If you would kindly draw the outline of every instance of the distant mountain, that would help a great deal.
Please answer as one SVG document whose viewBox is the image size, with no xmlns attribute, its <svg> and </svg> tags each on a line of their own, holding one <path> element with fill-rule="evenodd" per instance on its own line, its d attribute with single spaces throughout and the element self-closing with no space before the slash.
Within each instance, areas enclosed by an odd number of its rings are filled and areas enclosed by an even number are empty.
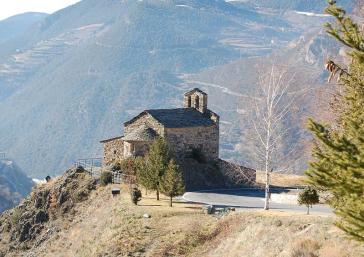
<svg viewBox="0 0 364 257">
<path fill-rule="evenodd" d="M 5 42 L 11 39 L 13 39 L 21 35 L 35 23 L 44 18 L 49 14 L 42 13 L 28 12 L 30 13 L 25 13 L 13 16 L 4 20 L 0 20 L 0 44 Z"/>
<path fill-rule="evenodd" d="M 325 0 L 311 1 L 313 0 L 276 0 L 272 1 L 262 0 L 228 0 L 228 2 L 249 4 L 256 7 L 261 8 L 270 8 L 281 11 L 292 10 L 311 12 L 323 13 L 324 10 L 327 6 L 327 1 Z M 338 0 L 338 4 L 344 7 L 350 12 L 354 6 L 355 1 L 351 0 Z"/>
<path fill-rule="evenodd" d="M 85 0 L 77 4 L 47 17 L 34 26 L 11 44 L 0 46 L 0 120 L 0 135 L 2 139 L 0 146 L 18 159 L 21 167 L 27 167 L 32 177 L 43 177 L 49 173 L 56 174 L 72 164 L 75 159 L 101 155 L 100 139 L 120 134 L 122 129 L 122 123 L 137 113 L 147 108 L 153 108 L 181 106 L 181 96 L 184 91 L 195 85 L 185 85 L 180 75 L 198 72 L 209 67 L 225 64 L 237 59 L 270 54 L 272 50 L 281 48 L 300 35 L 301 31 L 283 19 L 267 14 L 262 14 L 247 6 L 236 6 L 221 0 L 203 0 L 199 1 L 185 0 L 171 1 L 148 0 L 140 1 Z M 13 50 L 16 44 L 18 51 Z"/>
<path fill-rule="evenodd" d="M 27 177 L 24 173 L 13 161 L 9 160 L 0 160 L 0 213 L 5 210 L 11 208 L 17 204 L 18 204 L 20 200 L 26 197 L 30 192 L 34 184 L 31 179 Z"/>
</svg>

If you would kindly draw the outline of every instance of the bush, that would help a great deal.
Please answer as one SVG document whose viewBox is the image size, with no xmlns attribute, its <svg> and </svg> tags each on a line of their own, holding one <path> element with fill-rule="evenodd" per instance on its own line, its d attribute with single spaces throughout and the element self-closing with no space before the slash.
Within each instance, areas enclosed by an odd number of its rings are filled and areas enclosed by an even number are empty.
<svg viewBox="0 0 364 257">
<path fill-rule="evenodd" d="M 137 188 L 133 188 L 132 192 L 131 193 L 131 199 L 134 204 L 137 205 L 139 201 L 140 201 L 142 196 L 141 191 Z"/>
<path fill-rule="evenodd" d="M 113 177 L 113 176 L 112 172 L 108 171 L 104 171 L 106 172 L 102 172 L 101 175 L 100 179 L 101 183 L 101 185 L 103 185 L 104 186 L 109 184 L 112 183 Z"/>
<path fill-rule="evenodd" d="M 309 214 L 309 208 L 313 206 L 314 204 L 318 204 L 319 202 L 319 196 L 317 192 L 314 188 L 308 187 L 303 190 L 303 191 L 299 193 L 298 200 L 299 205 L 306 205 L 307 209 L 307 214 Z"/>
<path fill-rule="evenodd" d="M 21 218 L 22 214 L 22 212 L 19 208 L 15 208 L 12 214 L 11 218 L 13 225 L 15 225 L 16 226 L 19 222 Z"/>
<path fill-rule="evenodd" d="M 112 172 L 120 172 L 122 170 L 121 165 L 120 163 L 118 163 L 114 164 L 111 168 Z"/>
</svg>

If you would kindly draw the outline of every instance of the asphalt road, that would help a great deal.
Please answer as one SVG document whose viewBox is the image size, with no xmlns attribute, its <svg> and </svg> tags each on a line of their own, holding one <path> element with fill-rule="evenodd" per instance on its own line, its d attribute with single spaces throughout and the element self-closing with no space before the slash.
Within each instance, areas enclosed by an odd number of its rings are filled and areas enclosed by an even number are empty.
<svg viewBox="0 0 364 257">
<path fill-rule="evenodd" d="M 183 195 L 182 199 L 188 202 L 202 203 L 205 204 L 214 205 L 218 207 L 234 207 L 239 210 L 256 209 L 263 209 L 264 205 L 264 190 L 258 189 L 236 189 L 232 190 L 213 190 L 193 192 L 188 192 Z M 274 210 L 285 211 L 290 211 L 306 213 L 307 208 L 304 206 L 300 206 L 296 204 L 286 204 L 280 203 L 270 202 L 270 209 Z M 319 204 L 314 206 L 310 209 L 310 213 L 319 214 L 332 214 L 332 210 L 326 205 Z M 271 193 L 283 193 L 285 190 L 276 189 Z"/>
</svg>

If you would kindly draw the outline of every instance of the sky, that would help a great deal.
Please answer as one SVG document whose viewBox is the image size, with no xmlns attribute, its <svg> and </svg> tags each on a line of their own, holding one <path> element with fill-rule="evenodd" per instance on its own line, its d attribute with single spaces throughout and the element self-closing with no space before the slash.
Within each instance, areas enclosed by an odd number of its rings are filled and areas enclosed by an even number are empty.
<svg viewBox="0 0 364 257">
<path fill-rule="evenodd" d="M 81 0 L 0 0 L 0 20 L 4 19 L 17 14 L 27 12 L 39 12 L 52 13 L 58 10 L 66 7 Z"/>
</svg>

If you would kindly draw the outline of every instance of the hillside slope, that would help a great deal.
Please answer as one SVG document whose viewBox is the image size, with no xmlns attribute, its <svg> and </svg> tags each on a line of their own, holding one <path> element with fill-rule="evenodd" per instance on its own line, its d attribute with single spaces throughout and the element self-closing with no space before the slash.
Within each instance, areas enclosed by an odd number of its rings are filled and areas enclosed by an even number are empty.
<svg viewBox="0 0 364 257">
<path fill-rule="evenodd" d="M 11 45 L 0 45 L 0 115 L 1 121 L 0 128 L 0 147 L 18 158 L 20 166 L 29 167 L 30 175 L 34 177 L 44 177 L 51 170 L 56 174 L 70 166 L 75 159 L 102 155 L 99 140 L 116 135 L 121 134 L 121 123 L 143 110 L 149 108 L 165 108 L 181 106 L 181 94 L 192 87 L 180 85 L 179 74 L 195 73 L 205 68 L 227 63 L 235 59 L 266 54 L 285 45 L 299 34 L 299 29 L 292 27 L 288 22 L 268 14 L 261 14 L 248 7 L 239 7 L 221 0 L 208 1 L 176 0 L 161 1 L 157 0 L 134 1 L 94 0 L 85 0 L 47 17 L 21 36 L 13 40 Z"/>
<path fill-rule="evenodd" d="M 40 13 L 30 12 L 29 13 L 25 13 L 13 16 L 4 20 L 0 20 L 0 44 L 1 44 L 7 41 L 15 38 L 21 35 L 25 32 L 35 23 L 43 19 L 48 15 L 44 13 Z"/>
<path fill-rule="evenodd" d="M 222 121 L 221 158 L 233 159 L 243 164 L 251 165 L 249 148 L 239 151 L 235 151 L 241 142 L 244 131 L 245 117 L 240 117 L 238 111 L 244 109 L 245 98 L 236 98 L 237 94 L 246 96 L 252 93 L 256 82 L 257 67 L 273 53 L 284 52 L 282 59 L 303 60 L 307 72 L 299 83 L 305 86 L 319 86 L 324 80 L 320 65 L 327 56 L 321 47 L 329 41 L 321 39 L 320 30 L 327 17 L 312 17 L 291 11 L 279 16 L 280 8 L 274 9 L 257 8 L 246 3 L 227 2 L 222 0 L 207 1 L 177 0 L 160 1 L 156 0 L 133 1 L 94 0 L 85 0 L 38 21 L 21 35 L 0 45 L 0 133 L 0 147 L 16 157 L 21 167 L 27 167 L 32 177 L 44 178 L 51 170 L 51 175 L 58 174 L 71 165 L 76 159 L 101 156 L 101 147 L 99 140 L 122 134 L 121 124 L 144 109 L 180 107 L 182 103 L 182 93 L 196 86 L 206 90 L 210 97 L 209 102 L 211 109 L 219 113 Z M 305 37 L 307 33 L 315 34 L 308 37 L 314 39 L 313 51 L 294 52 L 284 50 Z M 220 88 L 211 88 L 212 83 L 216 78 L 219 73 L 224 80 Z M 300 102 L 303 109 L 315 109 L 310 100 Z M 304 169 L 305 160 L 294 165 L 299 172 Z M 225 76 L 235 70 L 242 73 L 234 77 Z M 297 142 L 293 134 L 289 137 L 291 146 Z M 295 69 L 299 70 L 302 63 L 294 60 Z M 208 78 L 200 78 L 207 74 L 206 70 L 212 70 Z M 200 80 L 190 78 L 198 75 Z M 337 49 L 329 55 L 338 53 Z M 240 68 L 233 64 L 240 63 Z M 303 114 L 298 119 L 303 120 Z"/>
<path fill-rule="evenodd" d="M 10 160 L 0 160 L 0 213 L 7 209 L 11 208 L 18 204 L 22 199 L 28 195 L 32 188 L 34 184 L 30 178 L 28 178 L 14 162 Z"/>
<path fill-rule="evenodd" d="M 131 203 L 127 187 L 122 187 L 122 195 L 113 198 L 110 192 L 112 187 L 95 187 L 94 181 L 82 170 L 69 170 L 63 176 L 35 189 L 30 197 L 19 206 L 0 216 L 0 256 L 72 256 L 76 257 L 87 256 L 153 256 L 158 257 L 177 256 L 226 257 L 230 256 L 269 257 L 278 256 L 282 257 L 303 256 L 332 257 L 357 257 L 364 249 L 358 245 L 345 239 L 343 233 L 332 226 L 332 218 L 291 214 L 281 214 L 273 212 L 240 212 L 214 216 L 203 214 L 199 205 L 175 203 L 173 208 L 168 207 L 168 199 L 162 197 L 161 202 L 153 199 L 154 194 L 145 196 L 137 207 Z M 147 213 L 149 218 L 142 217 Z"/>
</svg>

